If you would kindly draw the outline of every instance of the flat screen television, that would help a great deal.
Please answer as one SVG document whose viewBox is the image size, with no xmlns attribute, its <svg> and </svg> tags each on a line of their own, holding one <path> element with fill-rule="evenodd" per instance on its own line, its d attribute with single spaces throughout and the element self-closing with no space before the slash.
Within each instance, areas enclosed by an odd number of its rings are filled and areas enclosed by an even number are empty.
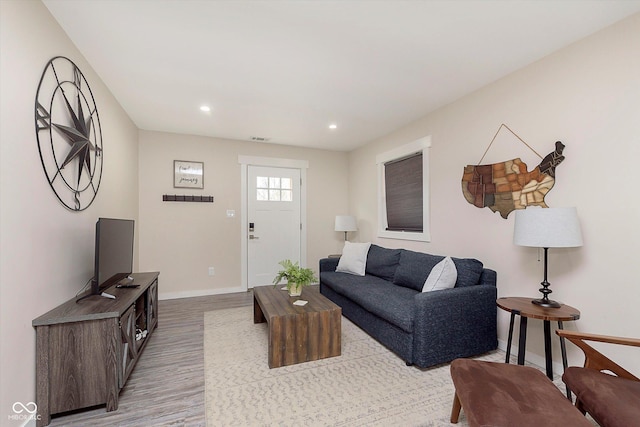
<svg viewBox="0 0 640 427">
<path fill-rule="evenodd" d="M 133 265 L 134 235 L 134 220 L 103 218 L 99 218 L 96 224 L 95 239 L 95 260 L 94 275 L 91 288 L 91 294 L 101 294 L 104 290 L 128 277 L 132 273 Z"/>
</svg>

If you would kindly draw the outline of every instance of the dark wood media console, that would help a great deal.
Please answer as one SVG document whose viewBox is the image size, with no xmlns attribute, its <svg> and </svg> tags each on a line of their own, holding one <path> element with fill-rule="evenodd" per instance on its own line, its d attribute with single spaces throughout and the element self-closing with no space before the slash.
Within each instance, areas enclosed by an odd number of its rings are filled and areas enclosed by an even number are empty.
<svg viewBox="0 0 640 427">
<path fill-rule="evenodd" d="M 159 272 L 132 273 L 137 288 L 117 288 L 113 286 L 105 291 L 117 297 L 113 299 L 96 295 L 88 297 L 76 303 L 75 297 L 34 320 L 32 324 L 36 330 L 36 402 L 39 417 L 37 427 L 49 425 L 52 414 L 105 404 L 107 412 L 117 410 L 119 395 L 147 342 L 157 325 L 158 319 L 157 303 Z M 136 329 L 148 331 L 144 337 L 140 334 L 136 337 Z"/>
</svg>

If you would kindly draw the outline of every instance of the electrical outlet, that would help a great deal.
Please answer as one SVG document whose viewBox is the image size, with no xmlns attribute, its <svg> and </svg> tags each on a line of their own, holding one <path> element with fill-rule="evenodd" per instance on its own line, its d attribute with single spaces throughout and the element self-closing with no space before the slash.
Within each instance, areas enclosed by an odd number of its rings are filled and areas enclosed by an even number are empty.
<svg viewBox="0 0 640 427">
<path fill-rule="evenodd" d="M 208 271 L 209 276 L 213 276 L 215 275 L 215 271 L 214 267 L 210 267 L 209 266 Z"/>
</svg>

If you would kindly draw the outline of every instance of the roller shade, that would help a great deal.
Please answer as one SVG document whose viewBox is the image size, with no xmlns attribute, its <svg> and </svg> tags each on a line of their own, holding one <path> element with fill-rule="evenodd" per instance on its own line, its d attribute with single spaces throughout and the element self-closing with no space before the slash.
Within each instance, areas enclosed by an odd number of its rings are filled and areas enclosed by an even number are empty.
<svg viewBox="0 0 640 427">
<path fill-rule="evenodd" d="M 384 163 L 385 171 L 385 185 L 387 220 L 387 230 L 394 231 L 423 232 L 423 154 L 419 152 L 408 157 Z"/>
</svg>

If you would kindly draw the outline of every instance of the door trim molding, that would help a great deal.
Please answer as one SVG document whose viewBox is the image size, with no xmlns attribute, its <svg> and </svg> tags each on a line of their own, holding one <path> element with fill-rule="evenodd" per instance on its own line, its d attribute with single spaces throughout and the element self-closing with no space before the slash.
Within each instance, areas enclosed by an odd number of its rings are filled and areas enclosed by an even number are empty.
<svg viewBox="0 0 640 427">
<path fill-rule="evenodd" d="M 241 233 L 240 237 L 241 241 L 241 286 L 244 291 L 248 291 L 248 248 L 247 244 L 248 234 L 248 212 L 247 175 L 249 166 L 256 166 L 277 167 L 295 169 L 299 169 L 302 182 L 300 186 L 300 217 L 301 221 L 300 248 L 300 265 L 306 267 L 307 263 L 307 171 L 309 164 L 308 160 L 303 160 L 280 158 L 262 157 L 239 155 L 238 162 L 241 166 Z"/>
</svg>

